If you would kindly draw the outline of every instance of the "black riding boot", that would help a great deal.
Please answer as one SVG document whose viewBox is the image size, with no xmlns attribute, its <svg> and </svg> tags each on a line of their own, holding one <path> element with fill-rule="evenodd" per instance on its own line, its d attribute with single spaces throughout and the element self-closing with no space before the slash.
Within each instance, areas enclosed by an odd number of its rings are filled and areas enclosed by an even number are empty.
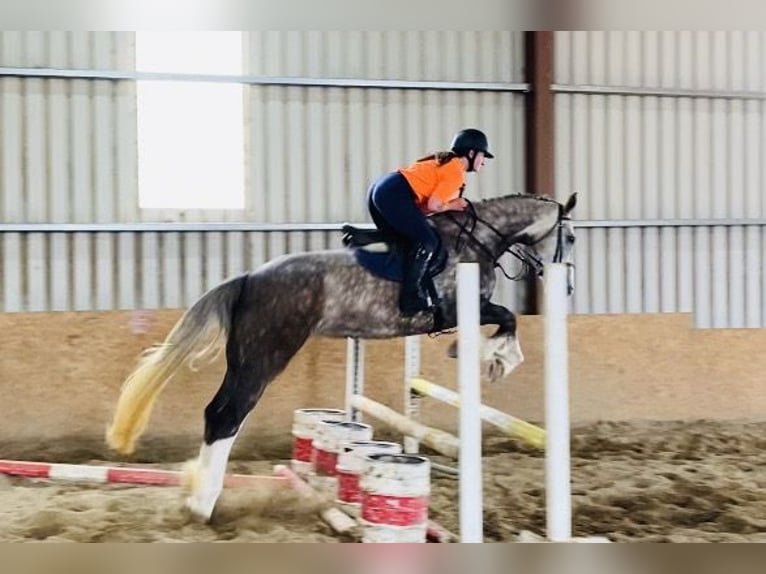
<svg viewBox="0 0 766 574">
<path fill-rule="evenodd" d="M 408 252 L 400 294 L 399 303 L 400 309 L 403 315 L 408 316 L 416 314 L 417 312 L 429 310 L 433 305 L 425 286 L 425 281 L 427 277 L 429 264 L 433 253 L 421 246 Z"/>
</svg>

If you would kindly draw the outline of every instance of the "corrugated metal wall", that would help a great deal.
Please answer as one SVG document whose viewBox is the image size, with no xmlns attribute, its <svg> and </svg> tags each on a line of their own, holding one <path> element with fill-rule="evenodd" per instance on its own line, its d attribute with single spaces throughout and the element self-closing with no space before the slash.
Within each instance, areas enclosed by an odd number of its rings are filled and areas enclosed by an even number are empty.
<svg viewBox="0 0 766 574">
<path fill-rule="evenodd" d="M 523 191 L 523 97 L 513 93 L 391 89 L 255 86 L 250 88 L 250 125 L 253 216 L 260 221 L 336 221 L 346 218 L 359 221 L 366 217 L 365 191 L 373 178 L 433 150 L 447 147 L 453 132 L 466 125 L 483 126 L 489 133 L 498 158 L 469 187 L 474 198 L 497 194 L 498 190 Z M 248 34 L 248 73 L 267 76 L 411 80 L 415 81 L 512 83 L 522 81 L 522 35 L 508 32 L 463 33 L 447 32 L 254 32 Z"/>
<path fill-rule="evenodd" d="M 764 163 L 766 159 L 766 32 L 558 32 L 556 36 L 556 163 L 558 192 L 581 191 L 577 219 L 612 220 L 627 226 L 597 224 L 578 233 L 577 288 L 573 306 L 575 312 L 594 313 L 692 311 L 700 327 L 766 327 L 766 226 L 736 224 L 742 219 L 766 218 Z M 681 227 L 668 220 L 681 218 L 697 221 Z M 645 225 L 630 226 L 631 220 L 651 220 Z"/>
<path fill-rule="evenodd" d="M 135 219 L 138 215 L 135 182 L 135 105 L 132 84 L 107 81 L 21 78 L 0 77 L 0 217 L 6 223 L 79 222 L 106 222 Z M 116 290 L 120 254 L 116 248 L 127 243 L 106 234 L 0 233 L 2 245 L 2 301 L 4 311 L 113 308 L 119 299 Z M 104 70 L 131 69 L 133 60 L 132 33 L 1 32 L 0 37 L 0 62 L 2 66 L 98 69 Z"/>
<path fill-rule="evenodd" d="M 473 198 L 523 190 L 524 174 L 523 96 L 514 91 L 468 91 L 448 88 L 452 82 L 523 83 L 523 33 L 504 32 L 253 32 L 245 35 L 247 74 L 261 76 L 433 81 L 445 84 L 428 90 L 359 87 L 247 86 L 248 176 L 246 211 L 187 213 L 139 210 L 137 203 L 135 85 L 132 81 L 0 77 L 0 217 L 4 223 L 70 223 L 160 221 L 336 222 L 366 220 L 365 191 L 374 176 L 447 143 L 454 129 L 469 124 L 487 128 L 498 157 L 468 188 Z M 581 190 L 577 218 L 591 220 L 579 233 L 578 286 L 572 307 L 577 312 L 693 311 L 698 326 L 766 326 L 766 231 L 763 225 L 743 225 L 740 219 L 766 219 L 766 174 L 766 34 L 759 32 L 560 32 L 556 34 L 557 187 L 560 193 Z M 1 233 L 0 300 L 4 311 L 176 307 L 189 305 L 205 288 L 284 252 L 338 245 L 337 232 L 263 233 L 261 232 Z M 1 32 L 0 66 L 119 70 L 134 69 L 132 33 Z M 516 290 L 505 282 L 497 299 L 514 307 Z"/>
<path fill-rule="evenodd" d="M 246 210 L 193 212 L 142 211 L 137 202 L 135 84 L 129 80 L 44 79 L 1 77 L 0 82 L 0 216 L 5 223 L 70 223 L 164 221 L 333 222 L 366 220 L 365 191 L 374 177 L 448 143 L 453 131 L 468 124 L 487 128 L 497 158 L 468 189 L 471 198 L 523 191 L 524 157 L 523 95 L 509 91 L 469 91 L 449 89 L 448 84 L 429 90 L 287 86 L 247 86 L 248 136 Z M 238 232 L 1 233 L 0 291 L 3 311 L 178 307 L 187 306 L 207 288 L 282 253 L 339 245 L 339 234 L 323 232 Z M 464 82 L 514 83 L 522 81 L 523 33 L 506 32 L 257 32 L 245 34 L 247 75 Z M 134 66 L 134 41 L 132 33 L 2 32 L 0 38 L 1 67 L 132 70 Z M 507 303 L 515 297 L 512 285 L 498 295 Z"/>
</svg>

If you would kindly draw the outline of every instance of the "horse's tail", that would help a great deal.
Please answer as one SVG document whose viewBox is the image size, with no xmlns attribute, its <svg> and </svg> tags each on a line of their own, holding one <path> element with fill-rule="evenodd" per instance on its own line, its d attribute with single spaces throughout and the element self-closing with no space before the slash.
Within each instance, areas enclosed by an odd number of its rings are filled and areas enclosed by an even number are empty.
<svg viewBox="0 0 766 574">
<path fill-rule="evenodd" d="M 126 454 L 132 453 L 138 438 L 145 430 L 153 405 L 166 384 L 181 366 L 186 364 L 194 370 L 216 358 L 220 351 L 231 327 L 232 313 L 247 280 L 247 274 L 228 281 L 210 290 L 189 308 L 171 330 L 164 342 L 145 351 L 136 367 L 123 384 L 114 415 L 106 434 L 107 443 L 113 449 Z"/>
</svg>

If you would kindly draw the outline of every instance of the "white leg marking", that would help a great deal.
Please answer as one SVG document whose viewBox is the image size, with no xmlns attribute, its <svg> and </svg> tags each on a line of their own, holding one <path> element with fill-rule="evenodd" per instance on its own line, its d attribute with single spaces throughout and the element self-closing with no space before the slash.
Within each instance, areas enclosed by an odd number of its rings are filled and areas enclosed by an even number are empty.
<svg viewBox="0 0 766 574">
<path fill-rule="evenodd" d="M 216 441 L 212 445 L 203 444 L 200 449 L 200 453 L 194 464 L 196 476 L 191 480 L 192 491 L 186 502 L 186 506 L 196 515 L 206 520 L 210 518 L 218 498 L 222 490 L 227 464 L 231 449 L 237 435 L 229 438 Z"/>
</svg>

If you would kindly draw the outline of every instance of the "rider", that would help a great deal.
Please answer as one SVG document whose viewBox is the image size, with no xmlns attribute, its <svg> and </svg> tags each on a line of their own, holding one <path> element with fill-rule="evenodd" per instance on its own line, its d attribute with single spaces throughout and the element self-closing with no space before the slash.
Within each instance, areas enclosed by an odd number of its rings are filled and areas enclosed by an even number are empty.
<svg viewBox="0 0 766 574">
<path fill-rule="evenodd" d="M 418 160 L 410 165 L 384 175 L 371 186 L 368 193 L 368 207 L 373 221 L 380 230 L 407 239 L 407 246 L 403 282 L 400 293 L 399 304 L 402 314 L 408 316 L 428 309 L 437 302 L 430 302 L 424 281 L 427 277 L 429 264 L 440 245 L 440 239 L 425 217 L 434 213 L 451 210 L 462 211 L 467 207 L 467 201 L 462 197 L 466 172 L 480 172 L 486 158 L 493 158 L 486 135 L 478 129 L 466 128 L 454 134 L 449 151 L 440 151 Z"/>
</svg>

